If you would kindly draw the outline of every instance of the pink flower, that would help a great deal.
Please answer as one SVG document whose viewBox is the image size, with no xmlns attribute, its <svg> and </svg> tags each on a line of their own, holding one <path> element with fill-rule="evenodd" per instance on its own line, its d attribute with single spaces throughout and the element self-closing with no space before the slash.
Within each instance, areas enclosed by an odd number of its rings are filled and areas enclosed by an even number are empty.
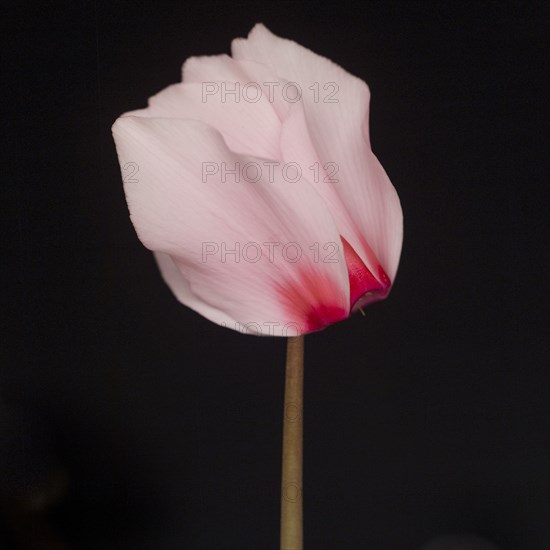
<svg viewBox="0 0 550 550">
<path fill-rule="evenodd" d="M 155 253 L 162 275 L 179 301 L 216 323 L 255 334 L 285 336 L 313 332 L 344 319 L 364 305 L 387 297 L 396 274 L 402 243 L 402 214 L 398 195 L 369 145 L 368 118 L 370 93 L 366 84 L 330 61 L 289 40 L 280 38 L 258 23 L 246 39 L 233 40 L 231 57 L 225 55 L 189 58 L 183 66 L 183 82 L 170 86 L 151 98 L 147 108 L 122 115 L 112 127 L 121 168 L 130 215 L 141 242 Z"/>
</svg>

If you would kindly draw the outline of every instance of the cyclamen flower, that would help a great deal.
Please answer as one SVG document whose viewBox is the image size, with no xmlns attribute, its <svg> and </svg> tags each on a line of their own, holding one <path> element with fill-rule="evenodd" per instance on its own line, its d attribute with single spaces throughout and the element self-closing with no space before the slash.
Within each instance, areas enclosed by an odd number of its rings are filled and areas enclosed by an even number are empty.
<svg viewBox="0 0 550 550">
<path fill-rule="evenodd" d="M 370 146 L 368 119 L 370 93 L 366 84 L 330 61 L 289 40 L 278 37 L 258 23 L 246 38 L 232 41 L 232 57 L 225 55 L 188 58 L 183 67 L 183 82 L 168 87 L 149 99 L 148 108 L 123 114 L 112 127 L 124 180 L 124 187 L 132 222 L 142 243 L 154 252 L 163 277 L 179 301 L 215 323 L 251 333 L 284 336 L 313 332 L 344 319 L 368 303 L 387 297 L 396 274 L 402 243 L 402 213 L 398 195 Z"/>
</svg>

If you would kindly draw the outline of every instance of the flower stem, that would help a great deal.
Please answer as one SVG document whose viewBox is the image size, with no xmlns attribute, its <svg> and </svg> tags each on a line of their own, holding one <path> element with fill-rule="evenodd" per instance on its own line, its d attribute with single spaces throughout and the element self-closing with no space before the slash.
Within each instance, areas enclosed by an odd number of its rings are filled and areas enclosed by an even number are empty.
<svg viewBox="0 0 550 550">
<path fill-rule="evenodd" d="M 304 336 L 288 337 L 285 380 L 282 467 L 281 498 L 281 527 L 280 550 L 303 550 L 303 514 L 302 491 L 303 437 L 303 376 Z"/>
</svg>

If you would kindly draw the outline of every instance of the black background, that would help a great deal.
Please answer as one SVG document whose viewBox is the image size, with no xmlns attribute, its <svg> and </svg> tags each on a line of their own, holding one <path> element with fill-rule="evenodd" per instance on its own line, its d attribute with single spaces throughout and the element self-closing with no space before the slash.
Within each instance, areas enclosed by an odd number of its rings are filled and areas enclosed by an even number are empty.
<svg viewBox="0 0 550 550">
<path fill-rule="evenodd" d="M 17 536 L 10 513 L 28 495 L 61 479 L 58 499 L 45 520 L 72 549 L 269 549 L 278 546 L 280 453 L 285 340 L 244 336 L 210 323 L 179 304 L 162 281 L 151 254 L 138 242 L 128 217 L 110 126 L 122 112 L 146 106 L 146 98 L 179 79 L 181 65 L 188 56 L 227 53 L 232 37 L 245 36 L 257 21 L 329 58 L 368 82 L 371 89 L 371 136 L 374 149 L 399 192 L 405 216 L 405 238 L 399 273 L 391 297 L 361 315 L 306 338 L 305 424 L 305 541 L 309 550 L 413 550 L 442 533 L 475 532 L 506 550 L 547 550 L 550 545 L 550 451 L 547 322 L 549 266 L 544 221 L 547 205 L 544 77 L 548 69 L 548 13 L 544 3 L 458 2 L 451 3 L 181 2 L 83 2 L 16 6 L 4 11 L 4 150 L 2 220 L 6 223 L 4 261 L 9 278 L 2 288 L 4 318 L 0 405 L 1 482 L 4 499 L 3 543 L 8 548 L 50 548 L 46 542 L 27 542 L 44 527 L 38 514 L 29 517 Z"/>
</svg>

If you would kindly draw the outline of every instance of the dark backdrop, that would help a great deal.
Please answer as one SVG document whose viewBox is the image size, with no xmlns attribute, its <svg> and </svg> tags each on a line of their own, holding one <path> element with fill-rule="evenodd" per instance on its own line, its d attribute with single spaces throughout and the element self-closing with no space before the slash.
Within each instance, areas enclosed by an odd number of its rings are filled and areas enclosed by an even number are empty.
<svg viewBox="0 0 550 550">
<path fill-rule="evenodd" d="M 127 214 L 110 126 L 123 111 L 143 107 L 149 96 L 179 79 L 181 63 L 191 55 L 228 53 L 231 38 L 245 36 L 256 21 L 328 57 L 368 82 L 372 92 L 371 131 L 373 147 L 400 194 L 405 216 L 405 239 L 399 274 L 390 298 L 361 315 L 306 338 L 305 437 L 305 532 L 309 550 L 414 550 L 442 533 L 477 533 L 506 550 L 547 550 L 550 542 L 549 388 L 547 322 L 549 264 L 543 218 L 547 209 L 544 76 L 548 69 L 548 13 L 543 2 L 344 3 L 340 2 L 181 2 L 81 2 L 16 6 L 4 11 L 4 147 L 2 219 L 6 223 L 4 261 L 8 278 L 2 289 L 4 319 L 0 419 L 3 543 L 8 548 L 54 548 L 55 536 L 74 549 L 155 549 L 264 550 L 277 548 L 284 347 L 283 339 L 249 337 L 218 327 L 177 303 L 161 280 L 151 254 L 138 242 Z"/>
</svg>

